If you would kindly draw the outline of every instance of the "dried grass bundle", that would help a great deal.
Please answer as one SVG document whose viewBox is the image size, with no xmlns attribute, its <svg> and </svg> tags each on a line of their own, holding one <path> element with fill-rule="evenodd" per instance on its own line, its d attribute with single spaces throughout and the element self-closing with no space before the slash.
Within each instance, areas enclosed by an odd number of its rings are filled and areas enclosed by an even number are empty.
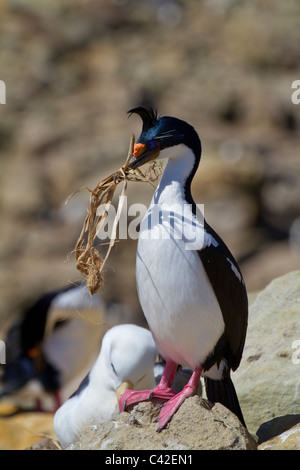
<svg viewBox="0 0 300 470">
<path fill-rule="evenodd" d="M 91 192 L 90 201 L 88 212 L 84 222 L 83 227 L 75 247 L 76 267 L 86 279 L 86 285 L 91 294 L 97 293 L 103 282 L 103 270 L 111 250 L 115 243 L 118 224 L 122 210 L 125 195 L 126 195 L 128 181 L 141 182 L 152 182 L 157 178 L 161 171 L 161 166 L 154 163 L 148 173 L 144 174 L 138 169 L 133 170 L 128 167 L 133 154 L 135 138 L 132 134 L 130 142 L 128 154 L 125 164 L 118 170 L 97 184 L 94 190 L 87 189 Z M 111 238 L 104 258 L 103 259 L 94 244 L 96 237 L 104 223 L 108 213 L 116 187 L 123 181 L 123 187 L 113 226 Z M 100 205 L 104 205 L 104 209 L 98 214 L 97 211 Z"/>
</svg>

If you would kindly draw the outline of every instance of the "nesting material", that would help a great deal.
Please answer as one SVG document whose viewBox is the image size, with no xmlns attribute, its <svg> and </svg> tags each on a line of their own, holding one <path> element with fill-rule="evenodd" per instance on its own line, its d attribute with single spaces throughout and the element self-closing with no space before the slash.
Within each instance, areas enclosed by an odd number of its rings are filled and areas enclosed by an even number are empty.
<svg viewBox="0 0 300 470">
<path fill-rule="evenodd" d="M 90 294 L 96 293 L 103 284 L 103 270 L 112 248 L 115 244 L 118 224 L 122 210 L 124 199 L 126 195 L 128 181 L 141 182 L 152 182 L 157 178 L 161 171 L 161 166 L 154 163 L 145 175 L 138 169 L 134 170 L 128 167 L 133 154 L 135 139 L 132 134 L 126 162 L 120 169 L 98 183 L 94 190 L 87 189 L 91 193 L 89 206 L 87 215 L 84 222 L 83 227 L 75 247 L 76 267 L 86 279 L 86 284 Z M 117 185 L 122 182 L 123 184 L 122 191 L 113 225 L 110 241 L 104 259 L 100 254 L 94 244 L 98 233 L 105 222 Z M 102 210 L 97 211 L 100 205 Z"/>
</svg>

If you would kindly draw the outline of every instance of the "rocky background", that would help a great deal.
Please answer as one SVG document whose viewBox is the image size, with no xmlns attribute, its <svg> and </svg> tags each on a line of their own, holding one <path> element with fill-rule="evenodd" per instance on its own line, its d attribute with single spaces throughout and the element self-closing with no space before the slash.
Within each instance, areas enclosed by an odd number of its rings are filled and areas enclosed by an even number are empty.
<svg viewBox="0 0 300 470">
<path fill-rule="evenodd" d="M 136 105 L 150 103 L 157 107 L 160 114 L 169 114 L 185 119 L 196 127 L 202 140 L 204 155 L 192 188 L 196 202 L 205 204 L 205 216 L 226 242 L 239 262 L 250 293 L 260 291 L 276 277 L 300 268 L 300 106 L 292 103 L 292 82 L 300 78 L 299 26 L 300 6 L 298 0 L 256 0 L 245 2 L 234 0 L 191 0 L 187 1 L 147 0 L 52 0 L 44 3 L 31 0 L 3 0 L 0 5 L 1 23 L 0 79 L 6 83 L 6 104 L 0 104 L 0 205 L 1 209 L 0 268 L 0 318 L 2 331 L 41 293 L 81 279 L 72 252 L 84 219 L 89 198 L 88 192 L 79 192 L 65 205 L 67 197 L 82 186 L 95 187 L 99 181 L 123 164 L 132 131 L 138 136 L 141 128 L 138 117 L 127 119 L 126 111 Z M 106 267 L 105 284 L 101 294 L 106 301 L 126 304 L 130 309 L 132 321 L 143 322 L 135 290 L 135 240 L 123 240 L 115 247 Z M 146 185 L 131 183 L 128 193 L 129 202 L 148 203 L 154 189 Z M 17 446 L 3 441 L 2 448 Z"/>
<path fill-rule="evenodd" d="M 255 299 L 250 307 L 248 332 L 241 366 L 232 375 L 247 427 L 246 430 L 234 415 L 222 405 L 218 403 L 213 406 L 204 398 L 197 396 L 187 399 L 173 417 L 166 429 L 157 434 L 157 423 L 153 422 L 159 412 L 160 401 L 145 402 L 129 407 L 129 412 L 119 414 L 117 410 L 110 421 L 97 425 L 87 426 L 82 431 L 77 441 L 69 446 L 67 450 L 140 450 L 144 449 L 165 450 L 300 450 L 300 324 L 299 320 L 300 306 L 300 271 L 294 271 L 272 281 Z M 57 440 L 49 437 L 35 443 L 30 449 L 58 450 Z M 202 396 L 205 397 L 205 388 L 203 383 Z"/>
</svg>

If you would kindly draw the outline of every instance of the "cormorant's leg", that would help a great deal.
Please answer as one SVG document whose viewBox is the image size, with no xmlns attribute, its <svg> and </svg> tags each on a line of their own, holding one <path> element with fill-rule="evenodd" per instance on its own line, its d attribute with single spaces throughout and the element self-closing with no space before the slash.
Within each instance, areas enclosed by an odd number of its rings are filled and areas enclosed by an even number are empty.
<svg viewBox="0 0 300 470">
<path fill-rule="evenodd" d="M 155 421 L 159 423 L 157 431 L 162 430 L 170 420 L 176 412 L 185 399 L 192 396 L 196 394 L 200 379 L 203 368 L 200 366 L 194 369 L 194 371 L 188 383 L 184 387 L 181 392 L 178 393 L 164 404 L 163 404 L 159 415 Z"/>
</svg>

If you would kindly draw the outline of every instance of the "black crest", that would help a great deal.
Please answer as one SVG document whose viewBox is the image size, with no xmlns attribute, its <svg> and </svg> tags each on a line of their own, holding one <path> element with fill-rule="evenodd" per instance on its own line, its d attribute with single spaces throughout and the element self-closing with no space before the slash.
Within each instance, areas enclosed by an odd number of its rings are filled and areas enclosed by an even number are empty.
<svg viewBox="0 0 300 470">
<path fill-rule="evenodd" d="M 139 115 L 141 118 L 143 122 L 143 127 L 142 132 L 145 132 L 151 128 L 156 124 L 158 118 L 157 113 L 156 109 L 155 111 L 151 106 L 143 106 L 145 107 L 140 106 L 142 107 L 137 107 L 130 110 L 128 112 L 130 115 L 134 113 Z"/>
</svg>

